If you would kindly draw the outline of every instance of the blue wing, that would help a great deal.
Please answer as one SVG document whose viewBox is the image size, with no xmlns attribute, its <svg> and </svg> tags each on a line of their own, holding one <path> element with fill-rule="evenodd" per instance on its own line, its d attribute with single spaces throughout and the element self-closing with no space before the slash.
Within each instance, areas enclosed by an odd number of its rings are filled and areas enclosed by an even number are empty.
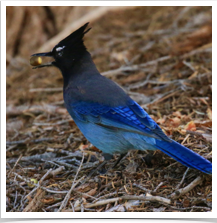
<svg viewBox="0 0 217 223">
<path fill-rule="evenodd" d="M 114 134 L 116 130 L 120 130 L 117 132 L 129 132 L 130 134 L 129 142 L 135 145 L 135 148 L 144 148 L 143 145 L 148 147 L 150 149 L 159 149 L 165 153 L 188 167 L 199 169 L 201 171 L 207 173 L 212 173 L 212 164 L 207 160 L 202 157 L 186 147 L 174 141 L 166 136 L 160 128 L 148 114 L 148 113 L 141 108 L 137 103 L 132 100 L 127 106 L 122 106 L 112 107 L 95 103 L 91 103 L 83 102 L 75 103 L 68 109 L 70 114 L 77 119 L 82 122 L 88 122 L 100 126 L 109 133 L 110 129 Z M 131 133 L 135 133 L 134 135 L 144 135 L 143 139 L 147 141 L 142 141 L 138 137 L 136 141 L 132 141 Z M 117 143 L 122 140 L 117 138 L 112 140 L 116 142 L 114 142 L 114 146 L 117 146 Z M 121 137 L 121 135 L 113 134 L 113 136 Z M 153 138 L 156 140 L 148 140 L 148 138 Z M 109 146 L 107 152 L 111 151 Z M 97 135 L 91 137 L 97 138 Z M 106 134 L 103 139 L 106 140 Z M 98 142 L 96 139 L 96 145 Z M 110 140 L 109 143 L 113 143 Z M 123 146 L 121 150 L 124 150 Z M 113 144 L 111 146 L 113 149 Z"/>
<path fill-rule="evenodd" d="M 77 118 L 82 121 L 86 121 L 93 122 L 106 128 L 114 128 L 132 132 L 154 138 L 171 142 L 169 141 L 173 141 L 165 135 L 161 129 L 156 123 L 148 114 L 145 110 L 143 110 L 136 102 L 133 101 L 127 106 L 109 107 L 111 106 L 101 105 L 97 103 L 91 103 L 83 102 L 75 103 L 71 106 Z"/>
</svg>

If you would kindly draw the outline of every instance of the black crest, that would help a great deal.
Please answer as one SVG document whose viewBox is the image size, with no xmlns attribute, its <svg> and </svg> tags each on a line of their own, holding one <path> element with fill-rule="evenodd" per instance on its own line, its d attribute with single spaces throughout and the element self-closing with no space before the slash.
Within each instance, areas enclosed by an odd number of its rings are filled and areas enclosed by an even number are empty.
<svg viewBox="0 0 217 223">
<path fill-rule="evenodd" d="M 87 27 L 89 23 L 87 23 L 81 27 L 62 40 L 53 48 L 55 48 L 73 45 L 76 46 L 76 45 L 78 46 L 82 44 L 83 44 L 83 39 L 84 35 L 92 28 L 90 28 L 85 31 L 85 30 Z"/>
</svg>

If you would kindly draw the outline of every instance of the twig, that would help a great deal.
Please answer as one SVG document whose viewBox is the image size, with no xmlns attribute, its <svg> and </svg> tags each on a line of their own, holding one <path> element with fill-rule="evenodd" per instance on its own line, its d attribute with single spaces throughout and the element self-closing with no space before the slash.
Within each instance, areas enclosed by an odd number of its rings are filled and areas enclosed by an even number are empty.
<svg viewBox="0 0 217 223">
<path fill-rule="evenodd" d="M 78 174 L 80 172 L 84 159 L 84 152 L 82 158 L 82 159 L 79 167 L 75 176 L 73 183 L 74 184 Z"/>
<path fill-rule="evenodd" d="M 184 211 L 182 210 L 196 209 L 203 209 L 209 211 L 211 211 L 211 208 L 207 207 L 197 206 L 188 207 L 184 208 L 179 208 L 172 206 L 168 207 L 176 210 Z"/>
<path fill-rule="evenodd" d="M 17 147 L 16 143 L 15 145 L 13 145 L 6 149 L 6 152 L 10 151 L 11 150 L 12 150 Z"/>
<path fill-rule="evenodd" d="M 63 88 L 33 88 L 28 90 L 30 91 L 28 92 L 56 92 L 63 91 Z"/>
<path fill-rule="evenodd" d="M 15 196 L 15 197 L 13 205 L 15 207 L 17 200 L 17 191 L 16 189 Z"/>
<path fill-rule="evenodd" d="M 13 167 L 8 174 L 8 179 L 10 175 L 14 170 L 18 163 L 22 157 L 22 153 L 17 160 Z"/>
<path fill-rule="evenodd" d="M 45 191 L 39 188 L 39 189 L 36 194 L 32 201 L 29 203 L 23 211 L 24 212 L 34 212 L 39 210 L 43 207 L 44 203 L 41 202 L 41 200 L 44 196 L 45 195 Z"/>
<path fill-rule="evenodd" d="M 74 157 L 78 158 L 82 158 L 83 154 L 86 155 L 86 154 L 84 151 L 83 153 L 79 151 L 78 150 L 74 152 L 71 152 L 61 149 L 62 150 L 58 149 L 49 148 L 45 151 L 49 152 L 58 153 L 64 155 L 68 155 L 62 158 L 67 159 L 75 158 L 74 159 L 76 158 Z M 59 157 L 56 159 L 60 159 L 63 157 Z"/>
<path fill-rule="evenodd" d="M 167 85 L 166 86 L 170 85 L 181 84 L 179 83 L 183 82 L 187 80 L 181 79 L 170 81 L 164 81 L 152 80 L 146 79 L 146 80 L 142 82 L 138 82 L 130 85 L 126 88 L 132 90 L 132 89 L 136 89 L 142 87 L 143 87 L 147 84 L 163 85 Z"/>
<path fill-rule="evenodd" d="M 207 52 L 212 52 L 212 43 L 208 43 L 210 44 L 207 44 L 194 50 L 190 51 L 190 52 L 185 54 L 181 56 L 181 59 L 185 59 L 196 54 Z"/>
<path fill-rule="evenodd" d="M 147 196 L 143 197 L 141 196 L 125 195 L 126 196 L 122 196 L 121 198 L 127 200 L 139 200 L 148 201 L 157 202 L 161 202 L 167 204 L 171 204 L 171 200 L 163 197 L 157 196 Z"/>
<path fill-rule="evenodd" d="M 84 164 L 81 169 L 84 170 L 82 169 L 94 168 L 98 166 L 99 165 L 99 161 L 96 161 L 92 163 L 91 162 L 87 163 Z"/>
<path fill-rule="evenodd" d="M 177 185 L 175 189 L 178 190 L 176 189 L 180 189 L 179 188 L 182 184 L 189 170 L 189 169 L 188 167 L 183 175 L 182 179 L 178 185 Z"/>
<path fill-rule="evenodd" d="M 178 15 L 173 22 L 172 27 L 176 29 L 177 29 L 177 25 L 180 19 L 182 19 L 185 13 L 189 11 L 192 7 L 193 6 L 188 6 L 184 7 Z"/>
<path fill-rule="evenodd" d="M 52 170 L 53 169 L 49 169 L 46 173 L 41 179 L 38 184 L 33 184 L 36 186 L 30 193 L 26 195 L 23 199 L 24 200 L 29 196 L 35 192 L 37 189 L 37 192 L 34 198 L 33 199 L 26 207 L 23 211 L 24 212 L 36 211 L 40 209 L 44 204 L 40 201 L 41 199 L 45 194 L 45 190 L 42 190 L 41 184 L 44 180 L 49 174 Z M 21 176 L 16 173 L 13 174 L 18 177 L 28 183 L 33 183 L 28 180 L 25 179 Z"/>
<path fill-rule="evenodd" d="M 62 202 L 59 202 L 50 206 L 46 207 L 46 210 L 53 209 L 51 208 L 59 207 L 60 206 Z"/>
<path fill-rule="evenodd" d="M 192 182 L 187 186 L 176 191 L 169 196 L 173 199 L 176 199 L 185 194 L 191 190 L 195 187 L 202 182 L 202 178 L 200 176 L 198 177 Z"/>
<path fill-rule="evenodd" d="M 186 133 L 194 135 L 203 136 L 204 133 L 194 131 L 186 130 Z"/>
<path fill-rule="evenodd" d="M 163 101 L 168 98 L 169 98 L 173 96 L 179 92 L 181 91 L 179 90 L 176 91 L 172 90 L 171 91 L 164 93 L 166 94 L 161 95 L 155 99 L 155 100 L 148 104 L 145 105 L 148 106 L 149 106 Z"/>
<path fill-rule="evenodd" d="M 13 173 L 14 175 L 20 179 L 27 183 L 31 183 L 30 180 L 26 179 L 20 175 L 14 172 Z"/>
<path fill-rule="evenodd" d="M 99 201 L 95 203 L 91 204 L 87 204 L 83 207 L 88 208 L 89 208 L 103 205 L 111 203 L 113 203 L 120 200 L 120 197 L 116 198 L 113 198 L 105 200 Z M 81 207 L 77 207 L 76 206 L 75 211 L 80 211 L 81 209 Z"/>
<path fill-rule="evenodd" d="M 41 126 L 52 126 L 65 124 L 69 122 L 70 121 L 72 121 L 72 119 L 67 120 L 59 121 L 55 123 L 33 123 L 34 125 Z"/>
<path fill-rule="evenodd" d="M 86 193 L 78 191 L 79 190 L 74 190 L 74 192 L 79 193 L 81 195 L 83 196 L 81 197 L 85 196 L 93 199 L 94 201 L 97 200 L 96 198 Z"/>
<path fill-rule="evenodd" d="M 176 160 L 175 162 L 164 168 L 166 169 L 171 167 L 172 166 L 173 166 L 178 163 Z"/>
<path fill-rule="evenodd" d="M 116 69 L 103 72 L 101 74 L 104 76 L 110 77 L 115 75 L 122 74 L 125 72 L 129 72 L 138 71 L 141 69 L 142 69 L 141 64 L 136 65 L 124 66 Z"/>
<path fill-rule="evenodd" d="M 47 192 L 49 193 L 60 194 L 65 194 L 69 192 L 67 191 L 61 191 L 51 190 L 45 187 L 41 186 L 40 188 L 41 188 Z"/>
<path fill-rule="evenodd" d="M 59 209 L 58 210 L 59 213 L 67 204 L 70 197 L 72 191 L 75 187 L 85 176 L 84 176 L 81 178 L 75 183 L 77 176 L 80 170 L 83 163 L 84 157 L 84 153 L 82 159 L 82 160 L 76 174 L 74 179 L 73 182 L 73 183 L 70 189 L 64 199 Z"/>
<path fill-rule="evenodd" d="M 66 109 L 61 107 L 49 104 L 44 104 L 42 105 L 22 106 L 16 106 L 16 107 L 11 105 L 6 107 L 6 113 L 7 117 L 13 116 L 26 115 L 32 115 L 30 116 L 38 115 L 42 113 L 46 113 L 51 114 L 56 113 L 60 114 L 64 114 L 66 113 Z"/>
<path fill-rule="evenodd" d="M 160 182 L 158 186 L 157 186 L 153 192 L 155 192 L 166 182 Z"/>
<path fill-rule="evenodd" d="M 147 189 L 144 187 L 135 183 L 133 183 L 133 186 L 135 186 L 146 192 L 148 192 L 150 195 L 152 192 L 152 191 L 148 189 Z"/>
<path fill-rule="evenodd" d="M 105 211 L 106 212 L 125 212 L 126 210 L 124 206 L 124 204 L 121 204 L 117 205 Z"/>
<path fill-rule="evenodd" d="M 163 56 L 165 57 L 161 57 L 157 59 L 150 61 L 148 61 L 148 62 L 136 65 L 127 66 L 121 67 L 117 69 L 104 72 L 100 73 L 105 76 L 110 76 L 119 74 L 123 72 L 130 71 L 135 71 L 151 65 L 155 65 L 159 62 L 166 61 L 164 60 L 168 60 L 172 57 L 170 56 Z"/>
<path fill-rule="evenodd" d="M 60 161 L 55 161 L 55 163 L 53 162 L 55 165 L 61 165 L 67 167 L 65 168 L 73 169 L 75 172 L 77 169 L 78 168 L 73 165 Z"/>
<path fill-rule="evenodd" d="M 65 170 L 65 167 L 63 166 L 61 166 L 56 169 L 49 172 L 49 173 L 46 177 L 46 178 L 50 177 L 54 177 L 61 172 Z"/>
<path fill-rule="evenodd" d="M 75 212 L 74 207 L 74 206 L 70 201 L 70 204 L 72 208 L 73 212 Z"/>
<path fill-rule="evenodd" d="M 7 141 L 6 144 L 7 145 L 23 144 L 33 143 L 37 143 L 47 141 L 52 141 L 55 139 L 53 138 L 42 138 L 40 139 L 36 139 L 32 140 L 28 139 L 16 141 L 10 141 L 12 142 Z"/>
<path fill-rule="evenodd" d="M 49 169 L 40 180 L 38 183 L 39 184 L 34 184 L 36 187 L 28 194 L 23 198 L 25 199 L 32 194 L 38 189 L 40 188 L 43 181 L 50 173 L 52 170 L 53 169 Z M 32 182 L 30 181 L 27 182 L 32 184 Z"/>
<path fill-rule="evenodd" d="M 74 183 L 68 192 L 63 201 L 58 211 L 59 212 L 65 207 L 70 197 L 71 193 L 75 187 L 76 187 L 78 183 L 82 181 L 85 176 L 81 177 L 76 183 Z"/>
<path fill-rule="evenodd" d="M 156 196 L 135 196 L 128 195 L 120 197 L 116 198 L 113 198 L 96 202 L 97 203 L 89 204 L 84 205 L 84 208 L 89 208 L 103 205 L 116 202 L 123 200 L 139 200 L 146 201 L 157 202 L 161 202 L 166 204 L 170 204 L 171 202 L 170 200 L 162 197 Z M 80 211 L 81 209 L 81 207 L 77 207 L 76 206 L 75 211 Z"/>
<path fill-rule="evenodd" d="M 40 180 L 39 183 L 40 186 L 42 183 L 46 178 L 52 171 L 52 169 L 49 169 Z"/>
<path fill-rule="evenodd" d="M 146 77 L 145 81 L 141 82 L 138 82 L 134 84 L 132 84 L 129 86 L 127 88 L 128 91 L 133 89 L 137 89 L 141 87 L 144 87 L 148 82 L 149 84 L 149 80 L 151 76 L 153 73 L 149 73 L 151 74 L 148 74 L 147 79 Z M 158 84 L 160 83 L 158 82 L 157 82 Z"/>
<path fill-rule="evenodd" d="M 81 212 L 84 212 L 84 206 L 82 202 L 80 206 L 81 208 Z"/>
<path fill-rule="evenodd" d="M 195 72 L 195 68 L 191 65 L 191 63 L 184 60 L 181 62 L 186 65 L 188 67 L 194 72 Z"/>
<path fill-rule="evenodd" d="M 99 200 L 106 199 L 104 198 L 110 197 L 114 195 L 120 194 L 124 194 L 126 192 L 112 192 L 114 193 L 110 193 L 102 196 L 93 201 L 93 203 L 95 203 Z"/>
<path fill-rule="evenodd" d="M 186 136 L 182 142 L 181 141 L 181 145 L 185 145 L 184 144 L 189 137 L 191 135 L 189 134 L 187 135 Z"/>
<path fill-rule="evenodd" d="M 46 152 L 43 154 L 38 154 L 30 156 L 24 157 L 21 158 L 20 161 L 25 162 L 38 162 L 36 161 L 40 162 L 44 160 L 51 159 L 57 156 L 55 155 L 57 154 L 50 152 L 51 153 Z M 12 159 L 7 161 L 8 163 L 12 163 L 16 162 L 16 159 Z"/>
</svg>

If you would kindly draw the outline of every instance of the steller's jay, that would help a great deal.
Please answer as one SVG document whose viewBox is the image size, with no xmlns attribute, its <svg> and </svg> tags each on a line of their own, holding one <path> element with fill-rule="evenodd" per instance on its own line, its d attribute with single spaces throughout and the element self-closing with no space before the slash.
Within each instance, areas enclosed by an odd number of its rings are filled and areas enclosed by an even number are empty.
<svg viewBox="0 0 217 223">
<path fill-rule="evenodd" d="M 33 68 L 52 66 L 59 68 L 62 73 L 64 81 L 64 85 L 63 90 L 65 105 L 69 113 L 85 137 L 95 146 L 102 151 L 106 161 L 111 159 L 114 153 L 125 154 L 130 150 L 154 150 L 159 149 L 176 160 L 188 167 L 197 169 L 205 173 L 212 174 L 212 163 L 184 146 L 166 136 L 159 126 L 151 118 L 146 111 L 142 109 L 139 105 L 126 94 L 123 89 L 111 80 L 101 75 L 93 62 L 90 54 L 86 49 L 83 42 L 83 36 L 91 29 L 85 30 L 89 23 L 87 23 L 58 43 L 50 52 L 34 54 L 32 61 L 36 60 L 36 62 L 32 62 Z M 52 57 L 54 61 L 42 65 L 41 56 Z"/>
</svg>

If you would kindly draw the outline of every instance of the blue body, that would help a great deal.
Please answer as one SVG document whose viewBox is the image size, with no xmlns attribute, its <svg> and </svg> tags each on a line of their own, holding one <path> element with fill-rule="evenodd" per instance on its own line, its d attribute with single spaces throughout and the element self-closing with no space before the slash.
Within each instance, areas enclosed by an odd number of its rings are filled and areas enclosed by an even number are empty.
<svg viewBox="0 0 217 223">
<path fill-rule="evenodd" d="M 212 164 L 207 160 L 189 149 L 167 137 L 156 123 L 151 118 L 136 102 L 131 99 L 128 106 L 116 106 L 114 107 L 92 102 L 83 102 L 65 103 L 68 111 L 81 131 L 88 140 L 105 154 L 112 154 L 117 153 L 122 154 L 126 153 L 130 150 L 154 150 L 158 149 L 175 159 L 186 166 L 191 168 L 195 168 L 203 172 L 210 174 L 212 173 Z"/>
</svg>

